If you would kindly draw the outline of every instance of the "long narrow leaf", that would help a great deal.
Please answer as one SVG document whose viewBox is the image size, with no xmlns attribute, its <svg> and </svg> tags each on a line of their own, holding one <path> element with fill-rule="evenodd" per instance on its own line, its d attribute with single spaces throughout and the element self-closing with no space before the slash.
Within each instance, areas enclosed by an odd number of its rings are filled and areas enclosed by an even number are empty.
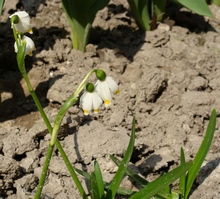
<svg viewBox="0 0 220 199">
<path fill-rule="evenodd" d="M 92 199 L 101 199 L 100 196 L 100 195 L 99 191 L 96 177 L 95 172 L 93 172 L 91 173 L 90 182 L 90 194 Z"/>
<path fill-rule="evenodd" d="M 0 0 L 0 16 L 2 13 L 3 6 L 4 4 L 4 0 Z"/>
<path fill-rule="evenodd" d="M 185 192 L 186 184 L 186 174 L 185 174 L 180 177 L 179 190 L 182 196 L 184 196 Z M 180 165 L 186 164 L 185 163 L 185 156 L 183 148 L 181 147 L 180 161 Z"/>
<path fill-rule="evenodd" d="M 153 8 L 156 15 L 157 21 L 162 21 L 163 17 L 164 16 L 167 3 L 167 0 L 152 0 L 153 6 L 155 8 Z"/>
<path fill-rule="evenodd" d="M 128 196 L 132 195 L 136 193 L 137 192 L 133 191 L 123 188 L 119 187 L 117 191 L 117 193 L 123 195 Z M 83 176 L 86 180 L 90 180 L 91 176 L 90 174 L 86 172 L 76 168 L 74 168 L 76 172 Z M 105 190 L 106 189 L 110 188 L 109 187 L 109 183 L 108 183 L 104 181 Z"/>
<path fill-rule="evenodd" d="M 151 14 L 150 12 L 149 14 L 149 0 L 128 0 L 128 2 L 131 8 L 133 14 L 137 22 L 141 29 L 146 30 L 150 30 Z"/>
<path fill-rule="evenodd" d="M 127 166 L 126 173 L 127 175 L 137 183 L 141 186 L 143 187 L 146 186 L 149 182 L 140 176 L 131 169 L 128 167 Z M 163 190 L 155 196 L 155 198 L 162 199 L 167 198 L 168 195 L 166 190 Z M 110 157 L 114 163 L 118 166 L 121 164 L 121 161 L 115 157 L 114 156 L 110 156 Z"/>
<path fill-rule="evenodd" d="M 141 190 L 135 194 L 130 197 L 129 199 L 148 199 L 156 194 L 160 191 L 162 190 L 179 178 L 182 175 L 189 170 L 189 169 L 192 165 L 192 162 L 188 162 L 183 165 L 181 165 L 168 173 L 167 173 L 153 181 L 154 182 L 149 183 Z"/>
<path fill-rule="evenodd" d="M 200 15 L 211 17 L 214 17 L 209 8 L 205 0 L 175 0 L 178 2 L 188 8 L 194 12 L 195 12 Z"/>
<path fill-rule="evenodd" d="M 96 178 L 98 188 L 99 192 L 99 195 L 101 199 L 104 195 L 104 184 L 101 171 L 99 165 L 97 161 L 95 161 L 94 164 L 94 170 Z"/>
<path fill-rule="evenodd" d="M 107 192 L 106 198 L 109 199 L 113 199 L 115 196 L 121 182 L 123 178 L 129 163 L 133 150 L 135 139 L 135 117 L 133 117 L 132 126 L 131 136 L 130 139 L 128 147 L 124 157 L 113 179 L 110 184 L 109 188 Z"/>
<path fill-rule="evenodd" d="M 137 174 L 131 169 L 128 167 L 126 170 L 126 174 L 137 183 L 143 187 L 149 183 L 149 182 Z M 115 157 L 111 155 L 110 157 L 114 163 L 118 166 L 121 164 L 121 161 Z"/>
<path fill-rule="evenodd" d="M 211 145 L 213 139 L 216 126 L 216 111 L 217 110 L 213 109 L 208 126 L 206 132 L 205 136 L 201 145 L 193 161 L 193 165 L 190 169 L 187 176 L 186 188 L 186 192 L 185 193 L 184 198 L 187 198 L 188 196 L 194 181 L 198 173 L 205 158 L 208 152 Z"/>
</svg>

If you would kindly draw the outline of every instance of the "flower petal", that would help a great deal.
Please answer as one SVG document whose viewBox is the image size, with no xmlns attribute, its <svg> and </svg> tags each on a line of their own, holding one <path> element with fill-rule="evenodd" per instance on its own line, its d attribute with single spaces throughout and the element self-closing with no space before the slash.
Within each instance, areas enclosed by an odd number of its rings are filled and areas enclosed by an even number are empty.
<svg viewBox="0 0 220 199">
<path fill-rule="evenodd" d="M 15 28 L 18 32 L 23 33 L 27 32 L 32 33 L 32 31 L 30 23 L 30 17 L 28 13 L 24 11 L 20 11 L 16 12 L 8 17 L 12 18 L 15 14 L 16 15 L 19 17 L 19 22 L 15 24 L 14 23 Z"/>
<path fill-rule="evenodd" d="M 96 89 L 97 92 L 104 102 L 105 104 L 105 106 L 109 106 L 111 103 L 112 98 L 111 95 L 110 90 L 107 83 L 105 82 L 107 81 L 102 81 L 98 80 L 95 85 Z"/>
<path fill-rule="evenodd" d="M 99 109 L 101 105 L 103 102 L 102 100 L 96 91 L 93 93 L 93 107 L 92 107 L 94 111 L 94 113 L 98 113 L 99 111 Z"/>
<path fill-rule="evenodd" d="M 105 82 L 109 85 L 108 86 L 110 89 L 114 94 L 118 94 L 119 92 L 119 86 L 118 85 L 112 77 L 108 76 L 107 76 L 105 81 L 107 81 Z"/>
<path fill-rule="evenodd" d="M 80 106 L 83 110 L 85 115 L 88 115 L 91 110 L 93 109 L 94 111 L 94 113 L 98 113 L 100 107 L 102 103 L 102 100 L 96 91 L 91 93 L 86 91 L 85 94 L 84 92 L 80 99 Z"/>
<path fill-rule="evenodd" d="M 88 92 L 86 92 L 81 96 L 80 101 L 80 106 L 83 110 L 85 115 L 88 115 L 92 108 L 92 94 Z"/>
<path fill-rule="evenodd" d="M 32 52 L 36 49 L 35 46 L 35 45 L 32 39 L 26 36 L 23 36 L 22 40 L 26 42 L 26 48 L 25 55 L 27 55 L 27 54 L 31 56 L 32 56 Z M 14 47 L 16 54 L 18 50 L 16 42 L 15 41 L 14 46 Z"/>
</svg>

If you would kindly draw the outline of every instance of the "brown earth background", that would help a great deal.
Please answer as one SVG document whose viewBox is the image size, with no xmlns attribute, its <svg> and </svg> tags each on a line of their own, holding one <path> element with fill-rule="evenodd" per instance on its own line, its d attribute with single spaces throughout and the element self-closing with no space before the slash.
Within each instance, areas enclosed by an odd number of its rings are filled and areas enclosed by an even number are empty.
<svg viewBox="0 0 220 199">
<path fill-rule="evenodd" d="M 37 110 L 17 67 L 13 46 L 14 42 L 8 16 L 15 10 L 26 10 L 30 15 L 34 34 L 29 36 L 34 40 L 36 47 L 33 57 L 27 57 L 26 64 L 28 74 L 47 115 L 52 124 L 60 107 L 64 102 L 75 90 L 85 75 L 93 68 L 100 68 L 104 70 L 118 82 L 121 90 L 120 95 L 114 97 L 111 107 L 107 109 L 102 106 L 99 114 L 85 117 L 78 104 L 70 108 L 64 119 L 59 135 L 59 139 L 73 166 L 91 172 L 93 168 L 94 159 L 98 160 L 103 173 L 104 180 L 110 181 L 117 168 L 108 156 L 111 154 L 122 158 L 128 144 L 132 119 L 134 113 L 137 121 L 137 127 L 135 147 L 131 162 L 136 171 L 150 181 L 158 177 L 163 173 L 174 168 L 179 164 L 180 152 L 180 146 L 184 148 L 187 160 L 193 159 L 203 139 L 212 109 L 216 107 L 217 115 L 217 125 L 213 143 L 195 183 L 190 199 L 216 199 L 220 198 L 220 136 L 219 132 L 220 96 L 220 9 L 214 6 L 210 7 L 216 18 L 212 19 L 199 16 L 184 9 L 178 12 L 170 6 L 168 12 L 173 13 L 166 23 L 160 24 L 156 30 L 147 32 L 140 31 L 133 18 L 126 0 L 111 0 L 108 6 L 98 13 L 93 25 L 89 43 L 84 53 L 72 49 L 70 35 L 70 29 L 65 14 L 62 9 L 60 0 L 24 0 L 20 1 L 12 0 L 6 0 L 0 26 L 0 87 L 2 91 L 2 103 L 0 111 L 0 198 L 21 199 L 33 197 L 43 165 L 50 137 L 46 127 Z M 42 193 L 46 198 L 76 198 L 80 197 L 59 153 L 56 149 L 52 158 L 46 183 Z M 134 184 L 126 177 L 121 186 L 130 189 L 135 188 Z M 84 187 L 86 187 L 85 181 L 81 178 Z M 172 186 L 177 187 L 178 182 Z"/>
</svg>

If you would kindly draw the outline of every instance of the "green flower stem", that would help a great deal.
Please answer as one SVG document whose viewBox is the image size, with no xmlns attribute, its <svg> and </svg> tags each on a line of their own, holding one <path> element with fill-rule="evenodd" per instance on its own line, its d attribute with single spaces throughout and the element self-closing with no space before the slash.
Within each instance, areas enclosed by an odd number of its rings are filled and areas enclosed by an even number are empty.
<svg viewBox="0 0 220 199">
<path fill-rule="evenodd" d="M 13 33 L 17 47 L 19 46 L 19 43 L 18 43 L 20 40 L 18 38 L 15 27 L 14 28 L 14 23 L 15 22 L 11 21 L 11 28 L 13 29 Z"/>
<path fill-rule="evenodd" d="M 85 198 L 86 194 L 70 162 L 68 158 L 59 141 L 60 140 L 56 140 L 55 143 L 68 169 L 81 195 Z M 30 93 L 46 125 L 50 133 L 51 135 L 53 130 L 53 129 L 40 103 L 32 86 L 27 75 L 27 73 L 24 73 L 25 68 L 23 68 L 22 73 L 23 77 L 25 80 L 28 87 Z M 44 180 L 40 178 L 39 184 L 37 190 L 35 198 L 40 198 L 40 194 L 41 194 L 44 183 Z M 44 172 L 46 177 L 47 172 L 45 172 L 45 170 L 47 171 L 49 164 L 49 158 L 46 158 L 46 161 L 48 161 L 48 164 L 44 163 L 48 167 L 44 166 L 43 170 L 43 174 Z M 54 146 L 54 145 L 51 147 L 49 147 L 47 157 L 51 157 Z"/>
<path fill-rule="evenodd" d="M 18 45 L 17 61 L 19 69 L 28 87 L 30 93 L 47 127 L 50 133 L 51 135 L 53 130 L 53 129 L 42 107 L 32 86 L 27 74 L 24 63 L 25 51 L 26 46 L 24 45 Z M 87 198 L 86 194 L 71 164 L 62 147 L 59 141 L 55 139 L 55 143 L 67 167 L 79 191 L 83 198 Z M 37 193 L 35 198 L 40 198 L 45 179 L 45 177 L 41 179 L 40 180 L 39 185 L 37 189 Z M 75 93 L 78 94 L 83 89 L 86 79 L 96 70 L 92 70 L 85 78 L 78 88 L 78 92 Z M 45 176 L 47 176 L 46 175 L 50 160 L 50 158 L 47 158 L 47 162 L 44 167 L 43 172 Z M 51 149 L 53 152 L 53 147 L 49 147 L 47 157 L 51 157 L 52 154 Z M 16 42 L 20 44 L 17 40 L 19 40 L 16 34 L 15 35 Z M 14 27 L 13 30 L 14 32 Z"/>
<path fill-rule="evenodd" d="M 55 144 L 58 140 L 57 141 L 57 137 L 61 123 L 65 114 L 68 109 L 78 101 L 78 97 L 80 92 L 82 91 L 86 84 L 86 82 L 89 77 L 92 73 L 96 72 L 96 69 L 94 69 L 89 72 L 80 84 L 77 89 L 75 93 L 66 100 L 64 104 L 61 108 L 54 122 L 54 126 L 52 132 L 52 136 L 50 141 L 46 158 L 42 172 L 40 179 L 35 197 L 35 199 L 37 199 L 40 197 L 45 180 L 52 155 L 53 149 Z M 84 191 L 80 182 L 74 170 L 72 174 L 71 174 L 73 179 L 79 190 L 83 198 L 87 198 L 85 191 Z"/>
<path fill-rule="evenodd" d="M 43 173 L 46 176 L 50 161 L 51 160 L 47 157 L 51 157 L 53 152 L 54 146 L 55 145 L 51 146 L 53 145 L 49 145 L 49 146 L 46 157 L 44 165 L 42 172 L 41 177 L 39 181 L 36 193 L 34 199 L 40 199 L 41 194 L 44 184 L 45 178 L 42 178 Z"/>
</svg>

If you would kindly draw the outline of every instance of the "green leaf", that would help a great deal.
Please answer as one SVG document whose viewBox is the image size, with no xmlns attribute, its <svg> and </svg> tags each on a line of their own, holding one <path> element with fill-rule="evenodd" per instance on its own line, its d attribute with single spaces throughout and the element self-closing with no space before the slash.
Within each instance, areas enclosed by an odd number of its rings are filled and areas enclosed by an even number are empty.
<svg viewBox="0 0 220 199">
<path fill-rule="evenodd" d="M 128 147 L 123 159 L 113 179 L 110 184 L 109 188 L 107 192 L 106 198 L 109 199 L 110 199 L 114 198 L 121 182 L 123 178 L 129 163 L 130 159 L 132 155 L 135 139 L 135 117 L 133 117 L 132 126 L 132 128 L 131 135 Z"/>
<path fill-rule="evenodd" d="M 128 167 L 127 167 L 126 171 L 125 171 L 127 175 L 137 183 L 143 187 L 149 183 L 148 181 L 147 181 L 143 178 L 137 174 L 131 169 Z M 114 163 L 118 166 L 120 166 L 121 162 L 119 159 L 111 155 L 110 156 L 110 157 Z"/>
<path fill-rule="evenodd" d="M 92 172 L 90 178 L 90 194 L 92 199 L 99 199 L 101 198 L 99 192 L 99 190 L 96 177 L 95 172 Z"/>
<path fill-rule="evenodd" d="M 129 199 L 148 199 L 156 194 L 165 188 L 176 180 L 187 171 L 188 171 L 191 166 L 192 166 L 192 162 L 188 162 L 183 165 L 181 165 L 173 170 L 169 172 L 158 178 L 152 182 L 148 183 L 145 187 L 135 194 L 130 197 Z"/>
<path fill-rule="evenodd" d="M 117 191 L 117 193 L 122 195 L 129 196 L 134 194 L 135 193 L 137 192 L 129 190 L 128 190 L 124 188 L 119 187 Z M 88 180 L 90 180 L 91 176 L 90 174 L 86 172 L 76 168 L 74 168 L 75 171 L 84 177 Z M 105 182 L 104 183 L 105 189 L 108 189 L 109 187 L 109 183 Z"/>
<path fill-rule="evenodd" d="M 88 180 L 90 180 L 90 176 L 92 176 L 90 174 L 86 172 L 76 168 L 74 168 L 74 170 Z"/>
<path fill-rule="evenodd" d="M 217 110 L 213 109 L 208 126 L 206 132 L 205 136 L 195 157 L 193 161 L 193 165 L 188 172 L 186 182 L 186 191 L 184 197 L 186 199 L 188 196 L 194 181 L 199 171 L 206 156 L 208 152 L 211 145 L 213 139 L 216 126 L 216 111 Z"/>
<path fill-rule="evenodd" d="M 95 161 L 94 164 L 94 170 L 97 184 L 99 193 L 99 197 L 102 198 L 104 195 L 104 184 L 101 171 L 100 168 L 100 167 L 97 161 Z"/>
<path fill-rule="evenodd" d="M 63 9 L 67 16 L 71 29 L 71 33 L 73 48 L 78 50 L 85 51 L 86 46 L 88 42 L 89 34 L 90 30 L 96 14 L 99 10 L 103 9 L 108 4 L 110 0 L 62 0 L 62 5 Z"/>
<path fill-rule="evenodd" d="M 185 174 L 180 177 L 179 190 L 182 196 L 184 196 L 185 192 L 186 184 L 186 174 Z M 183 148 L 181 147 L 180 161 L 180 165 L 186 164 L 185 163 L 185 156 Z"/>
<path fill-rule="evenodd" d="M 143 187 L 147 185 L 149 182 L 147 181 L 143 178 L 137 174 L 131 169 L 128 167 L 127 166 L 126 173 L 127 175 L 137 183 Z M 167 197 L 170 192 L 169 191 L 167 195 L 167 190 L 163 190 L 155 196 L 155 198 L 162 199 L 167 198 Z M 110 156 L 110 157 L 114 163 L 118 166 L 121 164 L 121 161 L 115 157 L 114 156 Z"/>
<path fill-rule="evenodd" d="M 162 21 L 163 17 L 165 13 L 166 8 L 167 0 L 152 0 L 153 6 L 155 8 L 153 8 L 156 15 L 157 21 Z"/>
<path fill-rule="evenodd" d="M 16 45 L 18 46 L 18 50 L 16 58 L 17 58 L 17 62 L 19 69 L 23 75 L 25 72 L 26 74 L 24 64 L 25 55 L 26 47 L 26 43 L 22 42 L 21 43 L 21 44 Z M 17 43 L 19 42 L 18 40 Z"/>
<path fill-rule="evenodd" d="M 212 0 L 211 3 L 211 4 L 215 4 L 216 6 L 220 6 L 220 0 Z"/>
<path fill-rule="evenodd" d="M 3 6 L 4 4 L 4 0 L 0 0 L 0 16 L 2 13 Z"/>
<path fill-rule="evenodd" d="M 179 194 L 175 192 L 172 192 L 171 194 L 171 198 L 174 199 L 179 199 Z"/>
<path fill-rule="evenodd" d="M 205 0 L 175 0 L 178 2 L 189 9 L 196 13 L 200 15 L 211 17 L 214 17 L 209 8 Z"/>
<path fill-rule="evenodd" d="M 150 30 L 151 26 L 150 27 L 151 17 L 152 16 L 150 12 L 151 6 L 151 4 L 149 8 L 150 0 L 128 0 L 128 2 L 131 8 L 133 14 L 137 22 L 141 29 L 146 30 Z"/>
</svg>

